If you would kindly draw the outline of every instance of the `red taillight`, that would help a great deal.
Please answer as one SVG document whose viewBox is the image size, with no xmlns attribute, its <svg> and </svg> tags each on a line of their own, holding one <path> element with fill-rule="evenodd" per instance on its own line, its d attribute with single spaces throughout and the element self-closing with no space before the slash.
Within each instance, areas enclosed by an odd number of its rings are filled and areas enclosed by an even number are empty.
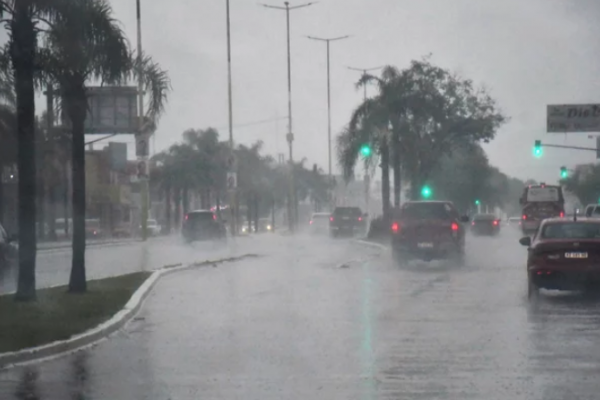
<svg viewBox="0 0 600 400">
<path fill-rule="evenodd" d="M 189 216 L 189 215 L 186 214 L 185 216 L 185 220 L 188 220 Z"/>
<path fill-rule="evenodd" d="M 496 220 L 495 220 L 492 222 L 494 223 L 492 224 L 497 226 L 498 225 L 498 221 Z"/>
<path fill-rule="evenodd" d="M 399 223 L 395 222 L 394 222 L 391 227 L 392 232 L 397 233 L 399 232 L 400 228 L 400 227 Z"/>
<path fill-rule="evenodd" d="M 472 222 L 471 225 L 474 226 L 475 224 L 475 222 Z"/>
<path fill-rule="evenodd" d="M 309 224 L 313 224 L 313 221 L 311 220 L 310 219 Z"/>
<path fill-rule="evenodd" d="M 358 220 L 359 222 L 362 221 L 362 217 L 358 217 Z"/>
<path fill-rule="evenodd" d="M 334 217 L 330 217 L 330 222 L 333 222 L 334 221 Z"/>
<path fill-rule="evenodd" d="M 522 215 L 522 219 L 525 220 L 527 219 L 527 215 L 523 214 L 525 215 Z"/>
<path fill-rule="evenodd" d="M 452 223 L 451 227 L 452 231 L 458 231 L 459 229 L 459 227 L 457 223 Z"/>
<path fill-rule="evenodd" d="M 215 220 L 216 222 L 217 218 L 216 214 L 213 214 L 213 220 Z"/>
<path fill-rule="evenodd" d="M 560 212 L 560 218 L 564 218 L 564 212 Z"/>
</svg>

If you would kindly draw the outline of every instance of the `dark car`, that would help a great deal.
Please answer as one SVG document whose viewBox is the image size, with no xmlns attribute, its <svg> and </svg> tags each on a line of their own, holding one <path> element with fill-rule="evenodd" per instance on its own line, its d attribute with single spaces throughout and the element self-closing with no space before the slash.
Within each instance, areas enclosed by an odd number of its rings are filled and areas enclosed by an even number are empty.
<svg viewBox="0 0 600 400">
<path fill-rule="evenodd" d="M 471 232 L 475 235 L 479 235 L 494 236 L 499 234 L 500 230 L 500 221 L 495 215 L 491 214 L 477 214 L 472 218 L 471 227 Z"/>
<path fill-rule="evenodd" d="M 182 235 L 187 242 L 206 240 L 225 239 L 227 235 L 225 224 L 217 216 L 216 212 L 208 210 L 189 211 L 185 216 L 182 231 Z"/>
<path fill-rule="evenodd" d="M 363 214 L 360 208 L 356 207 L 336 207 L 329 217 L 329 229 L 331 237 L 336 237 L 342 235 L 349 235 L 351 236 L 365 229 L 364 228 Z"/>
<path fill-rule="evenodd" d="M 581 290 L 600 285 L 600 219 L 585 218 L 574 220 L 569 220 L 562 218 L 545 219 L 533 237 L 528 236 L 519 240 L 521 244 L 528 247 L 527 267 L 528 293 L 529 297 L 537 295 L 540 288 L 555 290 Z"/>
<path fill-rule="evenodd" d="M 400 209 L 396 210 L 391 227 L 391 241 L 394 259 L 397 263 L 402 264 L 414 259 L 429 261 L 437 259 L 452 259 L 463 262 L 465 247 L 465 230 L 463 223 L 468 222 L 469 218 L 465 216 L 461 217 L 451 201 L 412 201 L 404 203 Z"/>
<path fill-rule="evenodd" d="M 12 261 L 16 259 L 18 251 L 17 243 L 17 239 L 15 235 L 8 235 L 0 223 L 0 268 L 4 268 L 8 266 Z"/>
</svg>

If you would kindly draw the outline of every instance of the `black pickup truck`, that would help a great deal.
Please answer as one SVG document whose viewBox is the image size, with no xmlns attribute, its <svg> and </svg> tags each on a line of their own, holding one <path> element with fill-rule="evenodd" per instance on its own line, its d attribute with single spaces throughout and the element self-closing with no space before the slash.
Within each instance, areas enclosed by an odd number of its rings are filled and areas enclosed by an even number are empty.
<svg viewBox="0 0 600 400">
<path fill-rule="evenodd" d="M 329 226 L 330 236 L 335 237 L 346 234 L 351 236 L 358 232 L 364 231 L 365 227 L 364 215 L 359 207 L 336 207 L 330 217 Z"/>
</svg>

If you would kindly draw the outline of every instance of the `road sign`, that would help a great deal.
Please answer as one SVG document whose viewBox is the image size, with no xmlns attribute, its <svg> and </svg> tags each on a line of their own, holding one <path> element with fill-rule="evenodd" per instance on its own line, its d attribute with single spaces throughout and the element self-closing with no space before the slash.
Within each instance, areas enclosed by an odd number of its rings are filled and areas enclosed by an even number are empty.
<svg viewBox="0 0 600 400">
<path fill-rule="evenodd" d="M 228 190 L 232 190 L 237 188 L 237 174 L 234 172 L 228 172 L 227 175 L 227 186 Z"/>
<path fill-rule="evenodd" d="M 135 134 L 139 129 L 139 121 L 137 105 L 137 87 L 117 87 L 105 86 L 103 87 L 91 87 L 86 89 L 88 100 L 88 111 L 85 123 L 85 133 L 88 134 Z"/>
<path fill-rule="evenodd" d="M 228 171 L 235 171 L 236 164 L 237 162 L 236 158 L 234 154 L 230 154 L 227 158 L 227 165 Z"/>
<path fill-rule="evenodd" d="M 572 105 L 547 105 L 547 133 L 553 133 L 582 132 L 600 132 L 600 104 L 574 104 Z"/>
<path fill-rule="evenodd" d="M 135 136 L 136 140 L 136 156 L 139 157 L 148 157 L 149 155 L 149 148 L 150 136 L 152 136 L 148 133 L 141 133 L 143 134 L 138 134 Z"/>
<path fill-rule="evenodd" d="M 149 165 L 147 157 L 139 157 L 137 163 L 137 176 L 140 181 L 147 180 L 148 180 L 149 176 Z"/>
</svg>

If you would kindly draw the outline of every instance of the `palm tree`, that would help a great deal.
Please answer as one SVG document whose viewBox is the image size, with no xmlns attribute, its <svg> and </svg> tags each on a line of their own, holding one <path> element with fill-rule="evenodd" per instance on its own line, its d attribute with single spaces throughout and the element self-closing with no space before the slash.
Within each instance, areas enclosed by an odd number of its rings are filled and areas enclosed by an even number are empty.
<svg viewBox="0 0 600 400">
<path fill-rule="evenodd" d="M 72 126 L 73 230 L 73 252 L 72 265 L 69 287 L 69 292 L 85 292 L 87 288 L 85 269 L 85 164 L 84 125 L 87 114 L 87 104 L 86 84 L 90 81 L 99 81 L 110 84 L 117 84 L 135 75 L 142 69 L 145 85 L 151 95 L 148 115 L 153 122 L 163 110 L 169 83 L 167 75 L 148 57 L 141 57 L 141 65 L 133 59 L 128 47 L 126 38 L 118 23 L 112 16 L 112 8 L 106 0 L 80 0 L 63 5 L 46 35 L 46 47 L 40 51 L 40 57 L 47 81 L 57 83 L 63 102 L 64 110 L 69 118 Z"/>
</svg>

